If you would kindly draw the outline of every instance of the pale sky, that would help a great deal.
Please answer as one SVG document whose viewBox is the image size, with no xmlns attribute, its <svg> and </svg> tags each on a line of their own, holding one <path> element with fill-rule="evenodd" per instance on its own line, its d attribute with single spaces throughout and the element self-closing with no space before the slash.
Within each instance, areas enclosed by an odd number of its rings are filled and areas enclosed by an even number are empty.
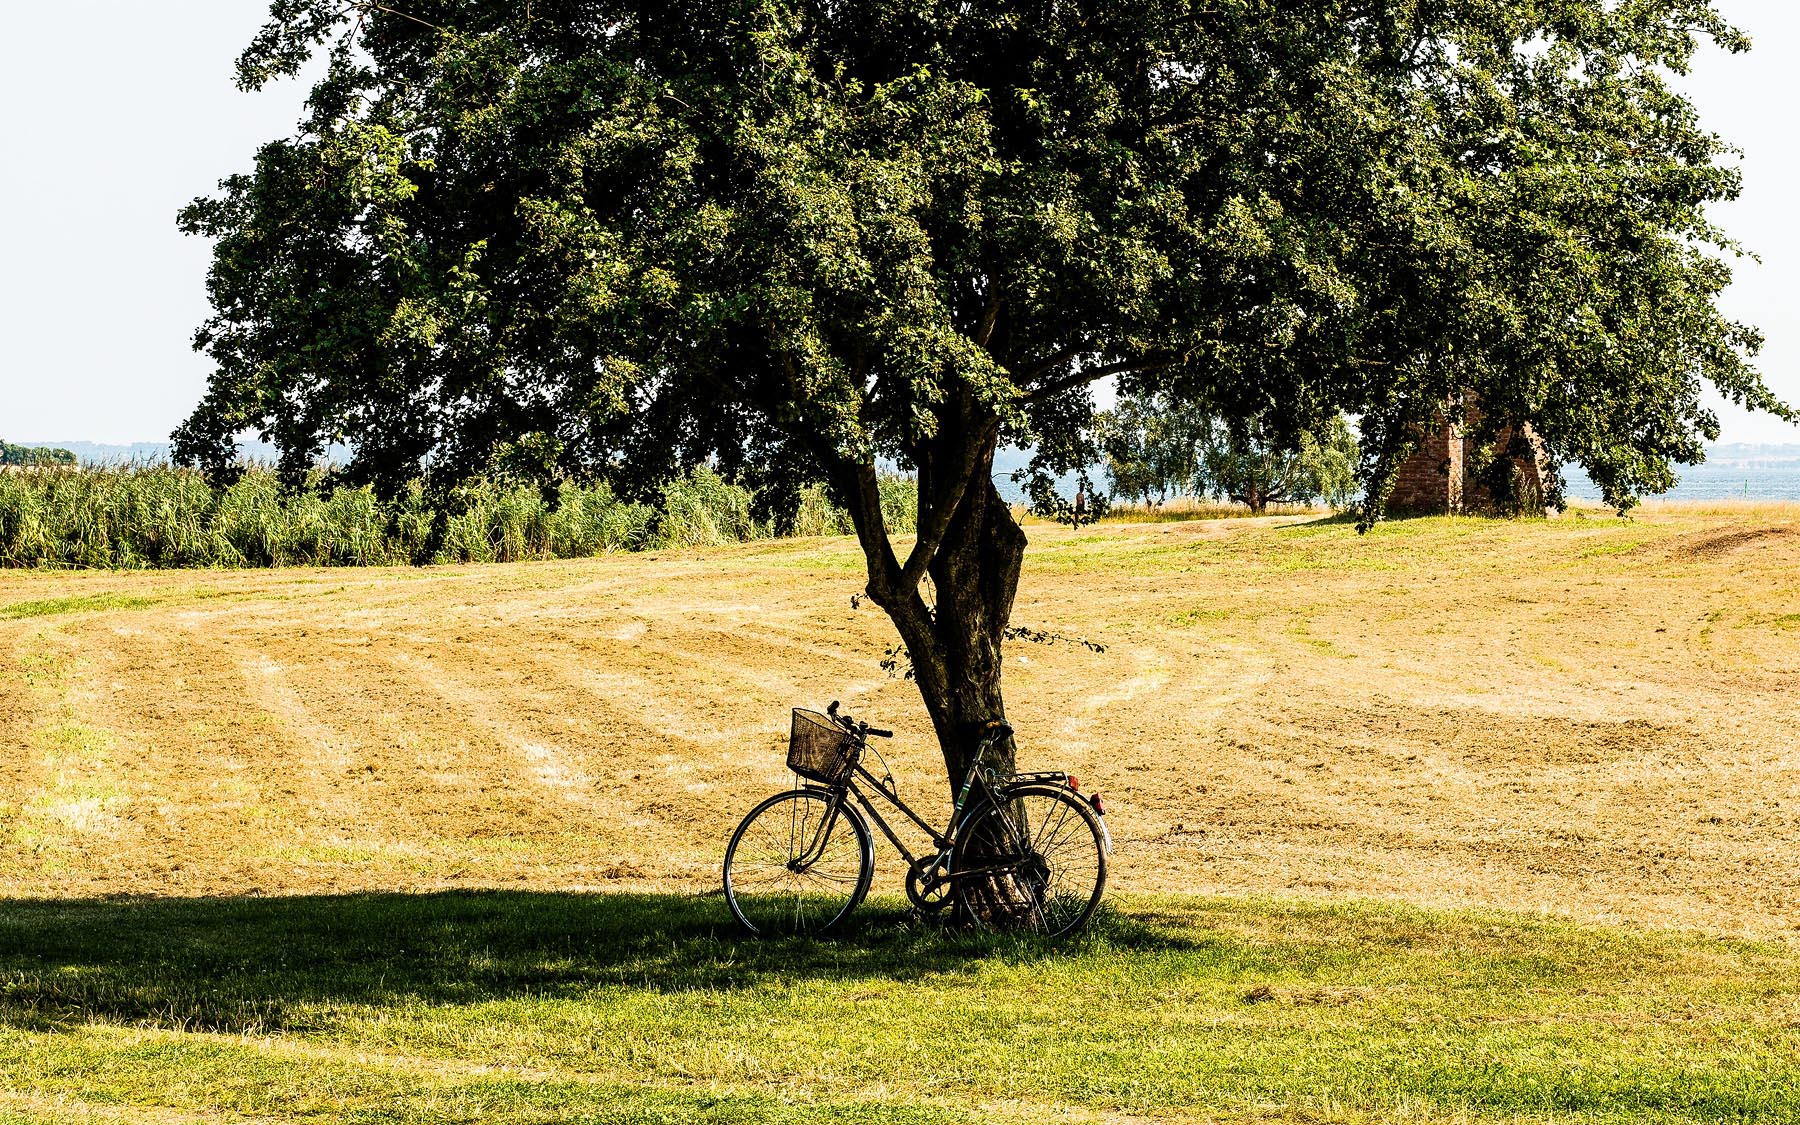
<svg viewBox="0 0 1800 1125">
<path fill-rule="evenodd" d="M 210 247 L 175 232 L 174 213 L 228 174 L 247 170 L 258 143 L 292 131 L 306 91 L 302 83 L 286 82 L 260 94 L 240 94 L 232 84 L 232 62 L 265 18 L 265 0 L 67 0 L 38 4 L 7 0 L 5 45 L 0 60 L 0 212 L 8 220 L 0 258 L 0 437 L 15 441 L 161 442 L 185 417 L 204 389 L 209 365 L 189 348 L 190 335 L 208 313 L 203 285 Z M 1791 196 L 1800 170 L 1792 91 L 1800 64 L 1800 7 L 1791 0 L 1720 0 L 1720 9 L 1754 37 L 1758 49 L 1739 58 L 1708 50 L 1688 85 L 1708 125 L 1745 151 L 1745 197 L 1716 215 L 1723 225 L 1764 260 L 1742 262 L 1724 304 L 1729 315 L 1762 327 L 1769 341 L 1759 363 L 1774 388 L 1790 401 L 1800 400 L 1800 330 L 1789 297 L 1800 290 L 1800 225 Z M 1724 409 L 1724 441 L 1800 441 L 1800 431 L 1771 419 Z"/>
</svg>

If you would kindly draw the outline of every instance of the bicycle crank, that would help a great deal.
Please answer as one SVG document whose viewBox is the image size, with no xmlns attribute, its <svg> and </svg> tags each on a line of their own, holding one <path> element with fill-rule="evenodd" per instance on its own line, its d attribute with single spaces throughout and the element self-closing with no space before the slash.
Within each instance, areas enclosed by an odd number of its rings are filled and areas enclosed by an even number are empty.
<svg viewBox="0 0 1800 1125">
<path fill-rule="evenodd" d="M 945 876 L 946 872 L 939 863 L 937 856 L 927 856 L 914 861 L 909 868 L 905 888 L 908 900 L 923 913 L 936 913 L 948 906 L 951 900 L 951 883 Z"/>
</svg>

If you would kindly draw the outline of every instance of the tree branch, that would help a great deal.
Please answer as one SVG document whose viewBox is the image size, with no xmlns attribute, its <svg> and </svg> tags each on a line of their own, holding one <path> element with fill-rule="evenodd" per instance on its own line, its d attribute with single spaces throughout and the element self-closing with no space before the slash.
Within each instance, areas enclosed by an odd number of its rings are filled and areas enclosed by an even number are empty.
<svg viewBox="0 0 1800 1125">
<path fill-rule="evenodd" d="M 870 596 L 883 608 L 892 611 L 905 602 L 908 589 L 890 538 L 881 504 L 879 484 L 873 459 L 852 462 L 840 457 L 838 463 L 847 469 L 848 486 L 844 489 L 860 544 L 868 564 Z M 916 579 L 911 588 L 916 590 Z"/>
<path fill-rule="evenodd" d="M 921 486 L 919 497 L 918 536 L 900 575 L 900 590 L 905 593 L 915 590 L 942 541 L 972 481 L 983 450 L 989 442 L 997 439 L 999 423 L 996 417 L 982 423 L 972 440 L 963 442 L 963 458 L 956 468 L 949 492 L 939 501 L 933 502 L 928 522 L 925 508 L 926 490 Z"/>
<path fill-rule="evenodd" d="M 1093 350 L 1093 342 L 1085 341 L 1079 344 L 1071 346 L 1053 354 L 1049 357 L 1021 371 L 1013 373 L 1015 382 L 1027 383 L 1075 357 Z"/>
<path fill-rule="evenodd" d="M 975 336 L 974 341 L 979 347 L 986 348 L 991 340 L 1003 302 L 998 295 L 992 297 L 983 316 Z"/>
<path fill-rule="evenodd" d="M 1069 377 L 1044 384 L 1025 395 L 1022 401 L 1029 403 L 1036 402 L 1074 388 L 1088 384 L 1109 376 L 1139 371 L 1156 370 L 1173 366 L 1180 362 L 1178 358 L 1169 357 L 1160 359 L 1131 361 L 1085 369 Z"/>
<path fill-rule="evenodd" d="M 928 495 L 922 474 L 919 501 L 917 537 L 903 567 L 893 549 L 881 504 L 879 482 L 873 458 L 852 460 L 822 442 L 809 427 L 797 425 L 781 427 L 811 451 L 828 473 L 836 469 L 869 568 L 869 593 L 877 604 L 890 611 L 916 597 L 919 585 L 966 495 L 987 446 L 998 438 L 1000 421 L 996 416 L 977 423 L 972 435 L 961 443 L 961 456 L 949 481 L 949 488 L 927 506 Z M 749 396 L 710 370 L 701 375 L 728 399 L 745 399 Z M 790 395 L 802 402 L 791 357 L 782 357 Z M 966 410 L 960 422 L 969 423 Z"/>
</svg>

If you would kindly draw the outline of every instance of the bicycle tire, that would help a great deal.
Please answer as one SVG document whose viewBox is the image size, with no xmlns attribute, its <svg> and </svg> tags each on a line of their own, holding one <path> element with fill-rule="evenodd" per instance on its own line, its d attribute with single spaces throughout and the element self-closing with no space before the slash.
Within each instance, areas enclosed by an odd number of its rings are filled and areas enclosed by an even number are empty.
<svg viewBox="0 0 1800 1125">
<path fill-rule="evenodd" d="M 1103 896 L 1107 874 L 1107 857 L 1097 816 L 1085 800 L 1060 785 L 1027 785 L 1001 793 L 999 803 L 984 801 L 963 818 L 957 834 L 950 870 L 959 914 L 977 927 L 994 930 L 1036 932 L 1053 938 L 1075 933 L 1087 925 Z"/>
<path fill-rule="evenodd" d="M 830 791 L 807 787 L 778 794 L 759 804 L 744 818 L 728 843 L 723 865 L 723 892 L 732 915 L 743 928 L 755 936 L 820 935 L 841 922 L 866 897 L 874 871 L 873 843 L 868 826 L 857 809 L 846 800 L 836 801 L 836 814 L 818 858 L 802 870 L 795 868 L 834 802 Z M 851 828 L 846 841 L 840 832 L 845 823 Z"/>
</svg>

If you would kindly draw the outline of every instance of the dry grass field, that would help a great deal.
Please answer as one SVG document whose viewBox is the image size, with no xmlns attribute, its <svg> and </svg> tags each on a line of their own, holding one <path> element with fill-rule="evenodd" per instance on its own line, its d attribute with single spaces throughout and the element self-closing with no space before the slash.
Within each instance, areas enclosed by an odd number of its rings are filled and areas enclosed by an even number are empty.
<svg viewBox="0 0 1800 1125">
<path fill-rule="evenodd" d="M 1446 518 L 1389 523 L 1366 537 L 1317 517 L 1102 525 L 1077 532 L 1037 525 L 1014 620 L 1106 643 L 1107 652 L 1019 643 L 1009 651 L 1008 700 L 1025 767 L 1067 767 L 1109 797 L 1119 892 L 1234 892 L 1305 900 L 1380 899 L 1432 907 L 1477 907 L 1800 942 L 1800 509 L 1665 506 L 1623 521 L 1592 511 L 1541 524 Z M 799 540 L 583 561 L 420 569 L 149 573 L 0 572 L 0 898 L 289 894 L 480 887 L 695 892 L 713 887 L 726 835 L 755 799 L 788 783 L 780 752 L 789 706 L 833 700 L 900 732 L 887 752 L 905 793 L 934 809 L 943 799 L 915 690 L 876 667 L 892 632 L 877 609 L 853 606 L 862 564 L 850 540 Z M 885 853 L 876 890 L 896 889 L 902 870 Z"/>
</svg>

